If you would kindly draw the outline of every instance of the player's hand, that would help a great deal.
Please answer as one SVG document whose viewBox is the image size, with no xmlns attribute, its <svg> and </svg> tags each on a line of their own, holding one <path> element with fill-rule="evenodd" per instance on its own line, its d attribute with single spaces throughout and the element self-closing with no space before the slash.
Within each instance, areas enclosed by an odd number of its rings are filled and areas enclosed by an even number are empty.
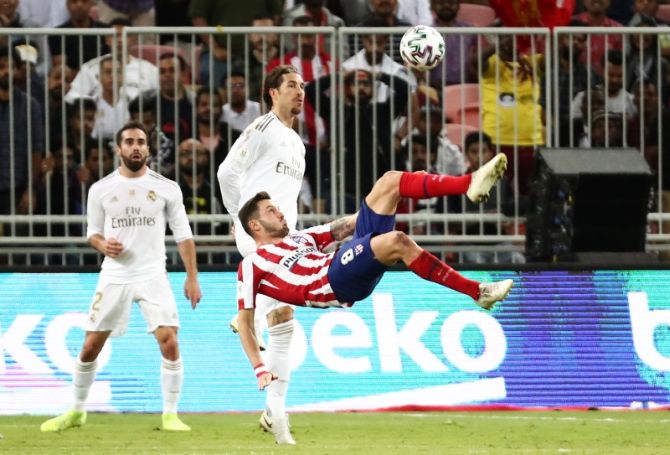
<svg viewBox="0 0 670 455">
<path fill-rule="evenodd" d="M 191 302 L 192 309 L 195 309 L 202 297 L 201 289 L 197 278 L 187 278 L 184 285 L 184 294 L 187 299 Z"/>
<path fill-rule="evenodd" d="M 119 256 L 123 251 L 123 244 L 114 238 L 110 238 L 105 240 L 104 249 L 104 255 L 114 258 Z"/>
<path fill-rule="evenodd" d="M 278 377 L 275 373 L 273 373 L 268 371 L 257 377 L 258 387 L 260 391 L 264 390 L 267 386 L 271 384 L 271 382 L 279 378 Z"/>
</svg>

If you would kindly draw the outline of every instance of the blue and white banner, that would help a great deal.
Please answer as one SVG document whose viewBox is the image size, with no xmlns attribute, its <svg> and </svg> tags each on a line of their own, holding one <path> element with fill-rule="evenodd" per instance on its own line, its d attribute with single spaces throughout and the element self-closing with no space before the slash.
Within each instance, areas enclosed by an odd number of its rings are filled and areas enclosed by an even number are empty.
<svg viewBox="0 0 670 455">
<path fill-rule="evenodd" d="M 670 392 L 670 271 L 502 272 L 465 272 L 468 277 L 483 281 L 513 278 L 516 284 L 507 300 L 491 313 L 479 309 L 469 298 L 419 278 L 408 272 L 389 272 L 371 297 L 350 309 L 324 310 L 297 307 L 292 357 L 293 370 L 288 403 L 290 410 L 335 410 L 374 409 L 405 406 L 501 405 L 518 406 L 629 406 L 635 402 L 669 403 Z M 71 401 L 71 372 L 83 339 L 82 328 L 97 279 L 97 274 L 0 274 L 0 414 L 51 414 L 68 408 Z M 251 411 L 263 408 L 264 395 L 257 390 L 253 371 L 228 325 L 236 310 L 235 293 L 236 273 L 225 272 L 200 274 L 204 297 L 197 310 L 192 311 L 182 292 L 184 273 L 171 273 L 170 278 L 181 313 L 180 346 L 185 367 L 185 380 L 180 409 L 185 412 Z M 98 359 L 98 371 L 88 410 L 160 412 L 162 404 L 159 380 L 160 353 L 152 335 L 148 334 L 138 308 L 134 308 L 127 334 L 110 340 Z"/>
</svg>

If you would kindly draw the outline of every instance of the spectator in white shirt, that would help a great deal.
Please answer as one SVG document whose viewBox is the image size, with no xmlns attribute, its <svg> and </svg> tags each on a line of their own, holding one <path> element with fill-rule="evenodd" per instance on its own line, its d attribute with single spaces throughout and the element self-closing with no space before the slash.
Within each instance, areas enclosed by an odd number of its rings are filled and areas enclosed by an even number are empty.
<svg viewBox="0 0 670 455">
<path fill-rule="evenodd" d="M 227 123 L 231 129 L 237 132 L 241 132 L 254 120 L 261 115 L 260 105 L 259 103 L 248 99 L 246 88 L 246 81 L 244 73 L 237 71 L 232 71 L 230 77 L 224 77 L 222 85 L 227 89 L 228 97 L 228 102 L 223 107 L 223 111 L 221 117 L 221 121 Z"/>
<path fill-rule="evenodd" d="M 128 101 L 123 88 L 123 71 L 120 62 L 115 62 L 111 56 L 104 56 L 100 62 L 99 76 L 102 90 L 96 100 L 97 104 L 96 120 L 92 135 L 94 138 L 101 137 L 107 139 L 113 138 L 115 134 L 130 118 L 128 107 Z"/>
<path fill-rule="evenodd" d="M 128 54 L 123 66 L 124 70 L 123 75 L 125 91 L 129 98 L 134 98 L 145 91 L 158 89 L 158 70 L 155 65 L 147 61 Z M 104 56 L 93 59 L 83 64 L 79 72 L 72 83 L 71 89 L 66 95 L 66 101 L 70 102 L 75 99 L 84 96 L 98 96 L 101 90 L 99 78 L 100 61 Z M 105 36 L 108 46 L 116 48 L 116 55 L 122 55 L 122 41 L 123 27 L 131 25 L 127 19 L 115 19 L 110 25 L 116 29 L 116 41 L 113 36 Z M 136 45 L 137 35 L 127 35 L 128 41 L 127 50 Z"/>
</svg>

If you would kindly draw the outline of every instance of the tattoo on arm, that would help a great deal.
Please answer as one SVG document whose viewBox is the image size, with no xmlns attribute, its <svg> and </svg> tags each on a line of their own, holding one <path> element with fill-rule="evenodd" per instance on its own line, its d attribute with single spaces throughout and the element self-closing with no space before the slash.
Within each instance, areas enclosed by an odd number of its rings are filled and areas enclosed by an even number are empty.
<svg viewBox="0 0 670 455">
<path fill-rule="evenodd" d="M 347 216 L 334 221 L 331 224 L 331 232 L 335 240 L 340 241 L 353 234 L 355 229 L 355 216 Z"/>
</svg>

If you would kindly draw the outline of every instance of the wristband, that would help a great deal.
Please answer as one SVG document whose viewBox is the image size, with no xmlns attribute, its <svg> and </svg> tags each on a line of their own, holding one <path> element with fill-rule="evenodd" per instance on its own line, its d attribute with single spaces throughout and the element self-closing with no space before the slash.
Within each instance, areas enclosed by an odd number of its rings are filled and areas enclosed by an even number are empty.
<svg viewBox="0 0 670 455">
<path fill-rule="evenodd" d="M 258 365 L 254 366 L 254 371 L 257 378 L 259 378 L 263 375 L 266 374 L 270 374 L 270 373 L 263 363 L 259 363 Z"/>
</svg>

